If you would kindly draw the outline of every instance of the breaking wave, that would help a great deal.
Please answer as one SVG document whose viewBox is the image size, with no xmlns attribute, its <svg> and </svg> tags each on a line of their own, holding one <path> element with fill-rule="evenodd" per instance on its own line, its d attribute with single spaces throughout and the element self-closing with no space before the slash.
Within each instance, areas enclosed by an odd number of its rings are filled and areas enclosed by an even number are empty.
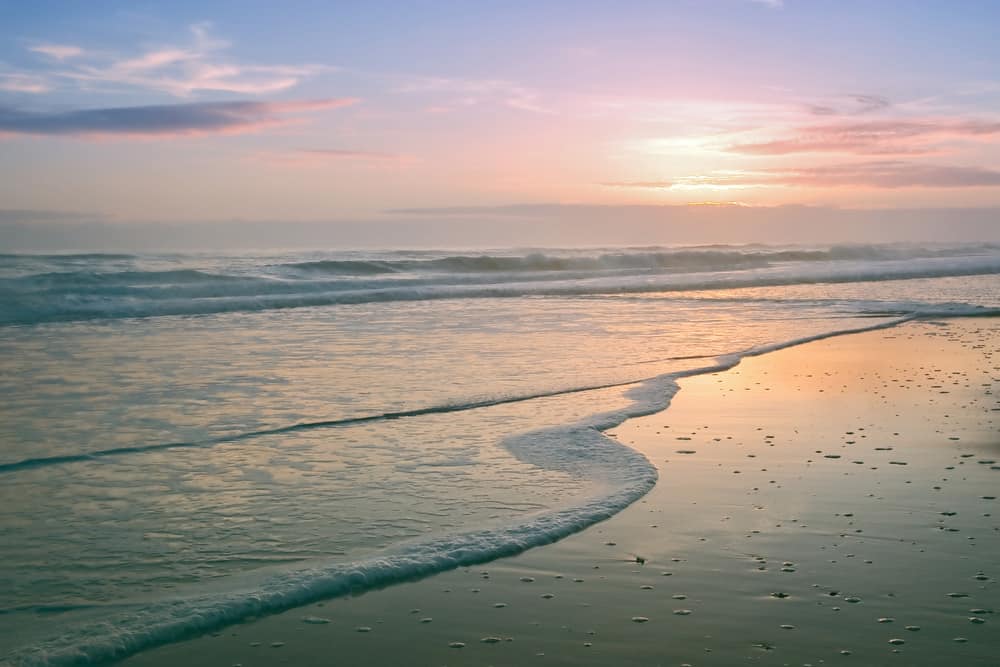
<svg viewBox="0 0 1000 667">
<path fill-rule="evenodd" d="M 242 257 L 208 259 L 195 256 L 80 255 L 8 255 L 0 283 L 0 325 L 85 320 L 208 314 L 380 302 L 475 298 L 646 293 L 823 283 L 861 282 L 976 275 L 1000 274 L 1000 245 L 981 244 L 957 246 L 864 245 L 836 246 L 819 249 L 724 246 L 678 249 L 642 249 L 608 252 L 558 250 L 501 254 L 457 255 L 441 253 L 345 253 L 307 261 L 279 261 Z"/>
</svg>

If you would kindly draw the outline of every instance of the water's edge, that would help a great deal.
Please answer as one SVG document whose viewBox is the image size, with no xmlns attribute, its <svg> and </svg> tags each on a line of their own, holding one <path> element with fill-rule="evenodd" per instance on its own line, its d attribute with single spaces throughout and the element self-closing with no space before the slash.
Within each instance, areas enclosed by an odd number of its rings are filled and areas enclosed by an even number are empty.
<svg viewBox="0 0 1000 667">
<path fill-rule="evenodd" d="M 127 613 L 90 626 L 80 627 L 43 644 L 19 650 L 7 657 L 13 665 L 73 665 L 103 663 L 121 659 L 153 647 L 198 636 L 255 617 L 275 614 L 318 601 L 414 580 L 459 567 L 475 565 L 524 552 L 531 548 L 549 544 L 610 518 L 644 496 L 657 483 L 657 469 L 644 455 L 604 434 L 628 419 L 654 414 L 666 410 L 679 389 L 678 379 L 729 370 L 743 359 L 827 338 L 890 328 L 913 320 L 963 316 L 952 312 L 911 314 L 876 324 L 832 331 L 719 356 L 707 366 L 661 375 L 637 382 L 625 395 L 632 402 L 622 409 L 593 415 L 574 423 L 517 435 L 501 443 L 517 460 L 550 470 L 587 475 L 611 489 L 608 494 L 594 497 L 572 507 L 540 513 L 517 525 L 461 533 L 425 541 L 405 543 L 380 556 L 352 563 L 325 565 L 271 577 L 255 589 L 169 601 L 138 609 L 126 609 Z"/>
</svg>

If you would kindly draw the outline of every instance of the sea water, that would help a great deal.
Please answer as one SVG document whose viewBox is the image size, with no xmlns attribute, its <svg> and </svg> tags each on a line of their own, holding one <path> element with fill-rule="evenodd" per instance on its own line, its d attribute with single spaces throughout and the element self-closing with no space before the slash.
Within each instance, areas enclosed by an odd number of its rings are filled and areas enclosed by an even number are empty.
<svg viewBox="0 0 1000 667">
<path fill-rule="evenodd" d="M 602 433 L 628 417 L 664 409 L 683 375 L 729 367 L 743 356 L 834 333 L 894 325 L 913 317 L 1000 315 L 1000 245 L 730 246 L 665 248 L 132 255 L 128 254 L 0 255 L 0 657 L 15 664 L 63 664 L 110 659 L 270 612 L 507 555 L 557 539 L 611 515 L 640 497 L 656 482 L 656 469 L 640 455 Z"/>
</svg>

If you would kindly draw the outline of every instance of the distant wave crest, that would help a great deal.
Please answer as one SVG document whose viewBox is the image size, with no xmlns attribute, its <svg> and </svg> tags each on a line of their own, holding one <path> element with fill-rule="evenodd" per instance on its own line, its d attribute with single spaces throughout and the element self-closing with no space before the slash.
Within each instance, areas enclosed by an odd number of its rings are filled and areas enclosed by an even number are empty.
<svg viewBox="0 0 1000 667">
<path fill-rule="evenodd" d="M 856 245 L 817 249 L 720 246 L 680 249 L 639 249 L 609 252 L 559 250 L 500 254 L 382 253 L 360 258 L 350 253 L 307 261 L 266 261 L 262 258 L 203 261 L 194 255 L 150 259 L 128 255 L 9 256 L 0 279 L 0 326 L 64 321 L 209 314 L 398 301 L 535 296 L 574 296 L 685 291 L 836 282 L 862 282 L 1000 273 L 1000 245 L 981 244 L 960 246 Z"/>
</svg>

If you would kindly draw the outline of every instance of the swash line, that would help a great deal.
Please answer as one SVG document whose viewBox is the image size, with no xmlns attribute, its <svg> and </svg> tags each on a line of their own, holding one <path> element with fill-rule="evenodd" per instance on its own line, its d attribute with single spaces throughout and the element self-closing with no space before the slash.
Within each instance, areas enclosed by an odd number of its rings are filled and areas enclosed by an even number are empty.
<svg viewBox="0 0 1000 667">
<path fill-rule="evenodd" d="M 155 605 L 144 611 L 137 610 L 120 621 L 114 636 L 108 637 L 107 621 L 102 621 L 101 631 L 89 626 L 40 646 L 27 647 L 10 655 L 13 665 L 51 667 L 100 663 L 121 659 L 150 648 L 233 625 L 248 617 L 274 614 L 322 600 L 422 578 L 459 567 L 469 566 L 519 554 L 534 547 L 552 543 L 611 517 L 644 496 L 657 483 L 658 471 L 643 454 L 607 436 L 604 432 L 630 419 L 666 410 L 679 388 L 679 378 L 730 370 L 746 358 L 826 338 L 890 328 L 921 317 L 916 313 L 887 322 L 815 335 L 719 356 L 717 363 L 703 367 L 659 375 L 637 384 L 630 407 L 610 412 L 599 413 L 572 424 L 513 437 L 503 443 L 513 450 L 533 443 L 544 451 L 545 434 L 559 432 L 585 442 L 588 450 L 610 447 L 625 457 L 611 472 L 625 474 L 618 489 L 607 496 L 592 498 L 579 505 L 540 514 L 513 526 L 456 534 L 412 544 L 405 550 L 358 562 L 327 565 L 274 577 L 252 591 L 236 591 L 220 596 L 203 596 Z M 638 397 L 651 391 L 645 402 Z M 532 446 L 521 452 L 530 455 Z"/>
</svg>

